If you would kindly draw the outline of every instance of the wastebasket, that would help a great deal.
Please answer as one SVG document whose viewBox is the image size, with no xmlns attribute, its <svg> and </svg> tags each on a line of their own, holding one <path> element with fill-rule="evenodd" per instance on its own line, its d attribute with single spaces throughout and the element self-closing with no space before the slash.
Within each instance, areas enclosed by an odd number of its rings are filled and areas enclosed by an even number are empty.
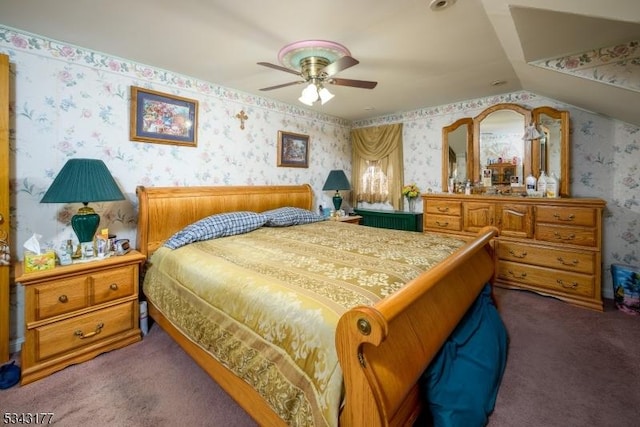
<svg viewBox="0 0 640 427">
<path fill-rule="evenodd" d="M 629 314 L 640 315 L 640 268 L 626 265 L 616 264 L 612 264 L 611 269 L 613 282 L 614 300 L 617 309 Z"/>
</svg>

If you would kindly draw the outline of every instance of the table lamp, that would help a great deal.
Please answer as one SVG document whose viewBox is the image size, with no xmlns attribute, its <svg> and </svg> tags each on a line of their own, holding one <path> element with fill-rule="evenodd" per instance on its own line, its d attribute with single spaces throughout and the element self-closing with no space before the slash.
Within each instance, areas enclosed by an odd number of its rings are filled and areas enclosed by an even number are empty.
<svg viewBox="0 0 640 427">
<path fill-rule="evenodd" d="M 95 159 L 69 159 L 56 177 L 42 199 L 40 203 L 83 203 L 77 214 L 72 217 L 71 222 L 72 227 L 80 243 L 92 242 L 100 222 L 100 216 L 87 204 L 91 202 L 125 200 L 125 198 L 103 161 Z"/>
<path fill-rule="evenodd" d="M 334 207 L 336 211 L 340 210 L 342 202 L 342 198 L 338 190 L 350 190 L 350 185 L 348 180 L 343 170 L 332 170 L 329 174 L 327 179 L 323 187 L 323 191 L 328 191 L 335 190 L 336 192 L 333 197 L 333 201 Z"/>
</svg>

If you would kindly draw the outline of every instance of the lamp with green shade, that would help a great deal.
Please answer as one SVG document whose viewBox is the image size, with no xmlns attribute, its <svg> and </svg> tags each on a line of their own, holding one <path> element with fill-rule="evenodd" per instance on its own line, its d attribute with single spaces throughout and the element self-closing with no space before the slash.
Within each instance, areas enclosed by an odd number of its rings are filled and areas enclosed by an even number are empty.
<svg viewBox="0 0 640 427">
<path fill-rule="evenodd" d="M 331 170 L 325 183 L 323 187 L 323 191 L 330 191 L 335 190 L 336 192 L 333 197 L 333 201 L 334 207 L 336 211 L 340 210 L 342 203 L 342 198 L 338 190 L 350 190 L 350 185 L 348 180 L 343 170 Z"/>
<path fill-rule="evenodd" d="M 68 160 L 43 197 L 40 203 L 83 203 L 77 214 L 72 217 L 71 222 L 72 227 L 80 243 L 92 242 L 99 225 L 100 217 L 87 203 L 96 202 L 124 200 L 125 198 L 111 174 L 102 160 L 94 159 L 79 159 Z"/>
</svg>

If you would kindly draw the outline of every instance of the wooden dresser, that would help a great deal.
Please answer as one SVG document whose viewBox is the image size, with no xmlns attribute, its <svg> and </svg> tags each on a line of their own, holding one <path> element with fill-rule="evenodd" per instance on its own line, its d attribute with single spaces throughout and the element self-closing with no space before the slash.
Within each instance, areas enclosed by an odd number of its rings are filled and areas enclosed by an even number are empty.
<svg viewBox="0 0 640 427">
<path fill-rule="evenodd" d="M 22 368 L 21 384 L 27 384 L 73 364 L 88 360 L 102 353 L 116 349 L 140 340 L 138 295 L 139 269 L 146 257 L 135 251 L 122 256 L 113 256 L 106 259 L 64 266 L 58 266 L 50 270 L 22 274 L 21 264 L 16 267 L 16 282 L 25 287 L 25 341 L 21 350 Z"/>
<path fill-rule="evenodd" d="M 509 196 L 499 196 L 436 194 L 423 195 L 424 230 L 448 233 L 464 236 L 472 235 L 488 224 L 498 227 L 500 234 L 495 240 L 495 284 L 501 287 L 527 289 L 541 294 L 555 297 L 575 305 L 603 311 L 601 286 L 602 214 L 606 201 L 593 198 L 532 198 Z"/>
</svg>

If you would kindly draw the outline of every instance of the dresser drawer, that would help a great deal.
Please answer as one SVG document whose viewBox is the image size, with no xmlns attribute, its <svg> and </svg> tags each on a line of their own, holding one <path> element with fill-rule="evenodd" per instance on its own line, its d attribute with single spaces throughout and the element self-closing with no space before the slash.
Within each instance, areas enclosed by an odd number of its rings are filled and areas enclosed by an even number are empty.
<svg viewBox="0 0 640 427">
<path fill-rule="evenodd" d="M 52 317 L 70 312 L 87 307 L 89 304 L 87 281 L 86 276 L 78 276 L 69 278 L 52 281 L 45 284 L 37 285 L 28 288 L 27 292 L 32 293 L 34 303 L 27 315 L 27 321 L 38 320 L 43 320 Z"/>
<path fill-rule="evenodd" d="M 538 223 L 542 222 L 549 223 L 576 226 L 596 227 L 597 222 L 597 210 L 590 208 L 583 208 L 550 206 L 538 206 L 536 209 L 536 222 Z"/>
<path fill-rule="evenodd" d="M 36 351 L 36 361 L 41 361 L 94 343 L 120 333 L 125 332 L 134 328 L 134 300 L 125 303 L 51 324 L 39 327 L 34 329 L 35 342 L 33 347 Z"/>
<path fill-rule="evenodd" d="M 585 297 L 593 297 L 595 291 L 594 276 L 558 270 L 543 267 L 499 260 L 496 277 L 500 280 L 508 281 L 525 285 L 529 287 L 541 288 L 559 293 L 574 295 Z"/>
<path fill-rule="evenodd" d="M 425 227 L 432 229 L 446 230 L 451 231 L 462 231 L 462 218 L 458 216 L 434 215 L 430 214 L 425 216 Z"/>
<path fill-rule="evenodd" d="M 461 202 L 457 201 L 426 200 L 426 208 L 425 212 L 430 214 L 460 216 L 461 214 Z"/>
<path fill-rule="evenodd" d="M 92 274 L 91 277 L 91 286 L 92 304 L 100 304 L 134 294 L 136 281 L 135 275 L 137 270 L 133 265 L 120 268 Z"/>
<path fill-rule="evenodd" d="M 596 254 L 592 252 L 585 252 L 571 251 L 554 248 L 547 248 L 534 246 L 526 244 L 499 240 L 497 247 L 497 255 L 499 259 L 504 260 L 537 265 L 557 269 L 577 272 L 587 274 L 593 274 L 595 271 Z"/>
<path fill-rule="evenodd" d="M 538 240 L 556 243 L 569 244 L 592 247 L 597 245 L 596 229 L 592 228 L 574 227 L 550 225 L 551 224 L 536 224 L 535 231 L 535 238 Z"/>
</svg>

